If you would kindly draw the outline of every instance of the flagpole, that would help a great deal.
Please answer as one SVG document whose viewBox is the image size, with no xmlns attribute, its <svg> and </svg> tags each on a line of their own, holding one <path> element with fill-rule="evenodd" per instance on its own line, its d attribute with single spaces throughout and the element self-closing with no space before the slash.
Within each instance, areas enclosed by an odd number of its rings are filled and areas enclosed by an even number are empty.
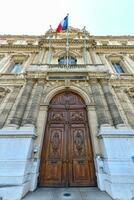
<svg viewBox="0 0 134 200">
<path fill-rule="evenodd" d="M 69 52 L 69 35 L 68 24 L 67 27 L 67 38 L 66 45 L 67 57 L 67 69 L 68 67 L 69 62 L 68 64 L 68 58 L 69 54 L 68 56 Z M 69 14 L 66 15 L 69 16 Z"/>
<path fill-rule="evenodd" d="M 50 24 L 50 30 L 49 28 L 50 33 L 49 38 L 49 47 L 48 60 L 48 64 L 50 64 L 51 58 L 51 36 L 52 30 L 52 26 Z"/>
<path fill-rule="evenodd" d="M 86 27 L 85 25 L 83 29 L 84 33 L 84 64 L 87 64 L 87 60 L 86 51 Z"/>
</svg>

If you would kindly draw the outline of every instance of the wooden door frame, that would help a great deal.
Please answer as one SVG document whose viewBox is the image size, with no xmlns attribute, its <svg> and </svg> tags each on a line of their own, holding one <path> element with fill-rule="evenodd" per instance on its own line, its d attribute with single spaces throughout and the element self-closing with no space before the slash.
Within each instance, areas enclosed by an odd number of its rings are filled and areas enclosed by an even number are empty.
<svg viewBox="0 0 134 200">
<path fill-rule="evenodd" d="M 95 106 L 93 104 L 92 106 L 91 100 L 89 96 L 84 91 L 77 87 L 75 89 L 74 85 L 71 89 L 71 86 L 70 89 L 67 91 L 73 92 L 77 95 L 78 95 L 84 100 L 85 104 L 86 105 L 88 109 L 87 110 L 87 116 L 88 122 L 87 127 L 88 125 L 90 135 L 89 136 L 91 139 L 91 146 L 92 148 L 93 158 L 95 158 L 95 153 L 96 155 L 95 151 L 92 137 L 92 129 L 90 123 L 89 115 L 90 109 L 88 108 L 91 108 L 91 112 L 93 110 L 95 110 Z M 58 94 L 63 92 L 66 91 L 66 88 L 62 86 L 53 90 L 51 90 L 51 92 L 47 95 L 46 96 L 44 100 L 46 106 L 47 108 L 50 102 L 53 98 L 55 96 Z M 41 158 L 41 155 L 41 154 L 43 147 L 43 140 L 45 136 L 46 124 L 47 119 L 48 115 L 48 108 L 46 112 L 47 113 L 44 122 L 45 120 L 44 124 L 45 123 L 43 127 L 44 131 L 43 132 L 44 134 L 42 136 L 41 146 L 39 154 Z M 94 166 L 96 172 L 96 166 L 94 161 Z M 97 123 L 97 118 L 96 120 L 96 125 Z M 40 162 L 41 162 L 41 160 L 40 158 Z M 39 165 L 40 168 L 40 163 Z"/>
</svg>

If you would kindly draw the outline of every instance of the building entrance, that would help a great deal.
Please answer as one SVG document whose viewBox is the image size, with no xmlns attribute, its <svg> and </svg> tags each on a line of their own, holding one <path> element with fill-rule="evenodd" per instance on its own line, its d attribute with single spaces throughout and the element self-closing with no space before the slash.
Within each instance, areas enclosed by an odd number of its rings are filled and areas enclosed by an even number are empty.
<svg viewBox="0 0 134 200">
<path fill-rule="evenodd" d="M 92 148 L 89 130 L 85 103 L 82 98 L 78 95 L 74 93 L 69 91 L 65 91 L 57 95 L 51 100 L 48 113 L 48 117 L 47 122 L 44 139 L 42 150 L 41 159 L 39 181 L 39 186 L 57 187 L 74 186 L 95 186 L 96 184 L 95 172 L 94 165 Z"/>
</svg>

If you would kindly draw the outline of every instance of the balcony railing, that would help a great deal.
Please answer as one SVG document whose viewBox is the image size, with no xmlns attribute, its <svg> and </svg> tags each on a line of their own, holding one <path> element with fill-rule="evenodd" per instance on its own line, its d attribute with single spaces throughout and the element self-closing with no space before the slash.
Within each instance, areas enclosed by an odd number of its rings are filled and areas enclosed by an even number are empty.
<svg viewBox="0 0 134 200">
<path fill-rule="evenodd" d="M 67 64 L 69 65 L 66 64 L 61 65 L 59 64 L 49 64 L 49 68 L 53 68 L 51 69 L 55 68 L 64 69 L 70 68 L 68 69 L 74 69 L 78 68 L 79 69 L 84 68 L 84 70 L 87 66 L 88 65 L 82 64 L 80 64 L 76 65 L 78 64 L 72 65 Z"/>
<path fill-rule="evenodd" d="M 108 70 L 109 69 L 105 66 L 101 64 L 96 65 L 90 64 L 83 64 L 71 65 L 67 65 L 51 64 L 46 64 L 44 65 L 31 65 L 25 70 L 28 72 L 44 72 L 42 71 L 51 72 L 62 72 L 66 71 L 71 72 L 107 72 Z"/>
</svg>

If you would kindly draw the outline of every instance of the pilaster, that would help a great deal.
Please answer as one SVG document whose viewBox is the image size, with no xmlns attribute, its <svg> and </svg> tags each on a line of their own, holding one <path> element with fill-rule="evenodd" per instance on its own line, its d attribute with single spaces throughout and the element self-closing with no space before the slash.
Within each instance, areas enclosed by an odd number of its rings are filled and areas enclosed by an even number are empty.
<svg viewBox="0 0 134 200">
<path fill-rule="evenodd" d="M 44 87 L 44 80 L 39 80 L 37 83 L 34 94 L 34 97 L 33 97 L 29 112 L 26 120 L 24 122 L 22 119 L 22 123 L 23 125 L 30 124 L 31 124 L 35 126 L 36 124 L 36 122 L 39 110 L 40 103 Z"/>
<path fill-rule="evenodd" d="M 9 97 L 5 106 L 2 111 L 0 118 L 0 128 L 2 128 L 3 127 L 10 112 L 12 108 L 19 93 L 20 89 L 20 87 L 17 87 L 15 86 Z"/>
<path fill-rule="evenodd" d="M 102 88 L 102 89 L 104 93 L 104 95 L 106 99 L 109 110 L 110 111 L 113 122 L 113 123 L 115 126 L 124 124 L 124 123 L 118 110 L 118 108 L 113 97 L 110 87 L 107 80 L 102 80 L 100 81 Z"/>
<path fill-rule="evenodd" d="M 25 87 L 24 87 L 20 101 L 19 101 L 17 106 L 16 109 L 16 110 L 12 119 L 11 120 L 10 124 L 13 124 L 17 126 L 20 126 L 21 124 L 22 119 L 27 105 L 29 99 L 33 86 L 34 82 L 31 80 L 27 80 Z"/>
<path fill-rule="evenodd" d="M 103 125 L 107 125 L 111 123 L 110 122 L 106 115 L 104 103 L 103 103 L 100 91 L 98 84 L 96 80 L 91 80 L 90 82 L 93 96 L 95 103 L 97 115 L 98 121 L 99 126 Z"/>
</svg>

